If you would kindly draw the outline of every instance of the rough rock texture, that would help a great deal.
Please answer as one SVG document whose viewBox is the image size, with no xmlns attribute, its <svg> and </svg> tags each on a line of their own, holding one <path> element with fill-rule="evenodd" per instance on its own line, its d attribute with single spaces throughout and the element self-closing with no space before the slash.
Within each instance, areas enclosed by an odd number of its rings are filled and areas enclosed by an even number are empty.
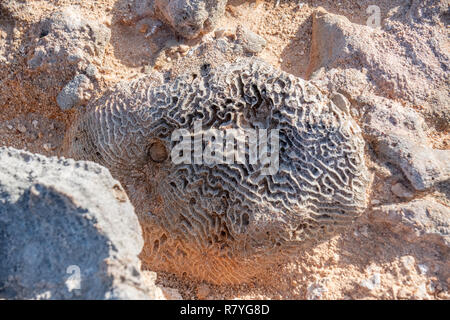
<svg viewBox="0 0 450 320">
<path fill-rule="evenodd" d="M 412 242 L 421 240 L 422 241 L 426 240 L 435 242 L 446 246 L 450 250 L 450 208 L 446 206 L 436 202 L 431 199 L 419 199 L 406 203 L 389 205 L 385 205 L 374 209 L 369 217 L 375 222 L 382 222 L 388 225 L 397 233 L 403 235 L 404 238 Z"/>
<path fill-rule="evenodd" d="M 311 54 L 317 53 L 315 43 L 323 46 L 324 52 L 336 57 L 312 72 L 313 82 L 345 113 L 349 113 L 360 124 L 366 144 L 365 155 L 366 164 L 373 175 L 373 182 L 368 189 L 369 207 L 352 225 L 329 239 L 303 242 L 289 263 L 278 263 L 256 277 L 254 282 L 238 286 L 217 286 L 170 273 L 158 272 L 158 284 L 178 289 L 184 298 L 205 299 L 450 299 L 450 251 L 436 231 L 435 236 L 418 236 L 406 230 L 423 230 L 418 223 L 412 228 L 408 217 L 422 216 L 426 212 L 417 204 L 422 200 L 450 207 L 450 181 L 443 174 L 419 169 L 427 158 L 408 162 L 407 153 L 399 153 L 394 145 L 381 149 L 393 137 L 406 140 L 427 154 L 450 149 L 448 98 L 448 29 L 450 15 L 448 0 L 344 0 L 284 1 L 260 0 L 254 1 L 230 0 L 213 33 L 206 33 L 190 40 L 176 34 L 162 15 L 151 13 L 145 0 L 138 16 L 143 15 L 142 19 L 126 24 L 122 19 L 130 10 L 134 0 L 69 0 L 47 1 L 0 0 L 0 144 L 51 156 L 59 155 L 63 137 L 78 115 L 87 111 L 84 107 L 63 111 L 56 103 L 57 93 L 78 74 L 85 74 L 94 84 L 93 100 L 122 80 L 130 81 L 159 69 L 167 82 L 182 74 L 195 73 L 207 62 L 213 69 L 233 62 L 245 53 L 234 31 L 239 24 L 264 38 L 267 45 L 257 56 L 276 68 L 307 80 Z M 43 21 L 68 5 L 78 5 L 76 11 L 86 19 L 104 24 L 111 30 L 111 38 L 100 61 L 100 57 L 89 55 L 84 46 L 92 44 L 88 34 L 77 44 L 91 63 L 83 62 L 48 72 L 43 68 L 31 69 L 28 64 L 39 41 L 48 37 L 40 38 Z M 371 218 L 373 210 L 380 214 L 380 207 L 407 207 L 407 214 L 396 210 L 395 216 L 404 218 L 394 224 Z M 330 13 L 321 21 L 329 24 L 333 36 L 328 38 L 329 32 L 313 33 L 318 24 L 313 21 L 320 5 Z M 430 187 L 423 190 L 416 190 L 402 168 L 414 169 Z M 365 27 L 372 14 L 366 9 L 374 4 L 380 8 L 380 28 L 376 30 Z M 444 181 L 429 184 L 430 176 Z M 145 185 L 145 181 L 129 178 L 137 184 Z M 344 16 L 348 21 L 334 28 L 338 23 Z M 150 272 L 149 282 L 154 283 L 154 273 Z M 335 43 L 346 43 L 350 46 L 338 47 Z M 279 261 L 275 256 L 271 255 L 272 261 Z"/>
<path fill-rule="evenodd" d="M 412 109 L 404 107 L 398 103 L 378 97 L 366 97 L 364 101 L 365 114 L 363 118 L 364 122 L 364 130 L 368 137 L 373 143 L 376 152 L 383 158 L 395 164 L 400 168 L 416 190 L 422 191 L 430 188 L 436 184 L 450 179 L 450 150 L 435 150 L 430 147 L 430 142 L 425 132 L 426 124 L 419 114 Z"/>
<path fill-rule="evenodd" d="M 138 257 L 143 245 L 141 229 L 132 206 L 120 184 L 112 178 L 108 170 L 96 164 L 88 162 L 76 162 L 70 159 L 49 158 L 10 148 L 1 147 L 0 155 L 0 298 L 13 299 L 147 299 L 164 298 L 159 289 L 151 281 L 144 287 Z"/>
<path fill-rule="evenodd" d="M 411 1 L 415 4 L 405 6 L 396 10 L 404 10 L 401 14 L 392 13 L 384 22 L 383 29 L 364 26 L 350 22 L 346 17 L 329 13 L 323 9 L 319 9 L 313 14 L 313 18 L 311 58 L 309 68 L 309 76 L 331 91 L 343 91 L 355 95 L 372 92 L 384 97 L 396 99 L 403 99 L 413 105 L 426 105 L 430 110 L 430 116 L 434 117 L 437 126 L 448 128 L 449 100 L 448 89 L 450 56 L 447 50 L 438 44 L 444 43 L 445 33 L 437 32 L 433 29 L 427 28 L 428 23 L 438 23 L 440 12 L 445 10 L 445 1 L 426 1 L 428 4 L 422 4 L 423 1 Z M 431 21 L 416 23 L 406 30 L 398 20 L 403 17 L 412 17 L 419 6 L 425 13 L 419 19 L 423 20 L 427 18 Z M 415 41 L 423 37 L 433 40 L 427 41 Z M 433 11 L 432 7 L 441 9 Z M 416 18 L 407 23 L 413 23 Z M 395 42 L 395 49 L 391 46 Z"/>
<path fill-rule="evenodd" d="M 8 16 L 12 18 L 17 21 L 25 20 L 27 17 L 32 15 L 32 10 L 28 4 L 27 6 L 27 1 L 25 0 L 2 0 L 0 3 L 0 18 L 3 18 L 3 16 L 7 17 Z"/>
<path fill-rule="evenodd" d="M 151 16 L 161 19 L 169 25 L 180 35 L 186 38 L 191 39 L 195 38 L 202 32 L 212 31 L 220 18 L 224 15 L 227 0 L 138 0 L 134 0 L 132 7 L 132 16 L 128 20 L 139 20 Z"/>
<path fill-rule="evenodd" d="M 79 6 L 68 6 L 56 11 L 46 18 L 41 21 L 38 25 L 36 33 L 35 43 L 30 50 L 27 63 L 30 71 L 36 73 L 35 80 L 36 85 L 45 90 L 52 90 L 59 89 L 67 83 L 61 83 L 66 79 L 71 79 L 79 73 L 87 73 L 86 69 L 94 63 L 100 65 L 107 45 L 111 36 L 111 30 L 99 22 L 87 19 L 81 14 Z M 58 77 L 54 77 L 53 74 L 58 74 Z"/>
<path fill-rule="evenodd" d="M 350 223 L 366 207 L 366 190 L 369 182 L 363 155 L 364 145 L 358 125 L 309 83 L 277 70 L 258 60 L 243 59 L 238 62 L 214 71 L 205 66 L 196 74 L 187 74 L 170 83 L 158 86 L 156 81 L 146 78 L 120 86 L 90 107 L 92 111 L 81 118 L 68 135 L 69 156 L 93 160 L 106 166 L 127 188 L 140 216 L 144 228 L 146 243 L 142 256 L 149 266 L 219 283 L 248 281 L 247 274 L 239 271 L 238 265 L 252 262 L 255 256 L 269 256 L 261 265 L 272 261 L 271 254 L 282 253 L 310 238 L 319 239 Z M 169 155 L 176 142 L 170 140 L 174 129 L 194 130 L 194 120 L 201 120 L 203 129 L 278 129 L 280 144 L 279 171 L 264 175 L 265 164 L 234 163 L 230 164 L 174 164 Z"/>
<path fill-rule="evenodd" d="M 236 36 L 239 44 L 241 44 L 245 50 L 246 51 L 253 54 L 256 54 L 262 51 L 266 45 L 266 42 L 264 38 L 240 25 L 239 25 L 236 30 Z"/>
<path fill-rule="evenodd" d="M 80 105 L 86 101 L 90 98 L 89 89 L 92 89 L 92 84 L 88 77 L 82 74 L 80 74 L 75 76 L 73 80 L 69 82 L 57 96 L 57 103 L 59 107 L 63 110 L 68 110 L 72 108 Z"/>
</svg>

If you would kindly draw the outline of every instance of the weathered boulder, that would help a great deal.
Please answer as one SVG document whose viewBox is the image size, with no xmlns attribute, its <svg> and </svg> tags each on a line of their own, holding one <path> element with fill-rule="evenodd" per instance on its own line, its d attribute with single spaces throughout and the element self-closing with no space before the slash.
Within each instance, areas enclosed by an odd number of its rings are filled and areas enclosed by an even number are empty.
<svg viewBox="0 0 450 320">
<path fill-rule="evenodd" d="M 450 56 L 445 48 L 447 41 L 445 35 L 426 27 L 426 24 L 417 24 L 412 28 L 405 30 L 402 23 L 396 22 L 394 17 L 383 20 L 384 25 L 374 28 L 350 22 L 346 17 L 329 13 L 322 8 L 318 8 L 313 15 L 311 54 L 310 64 L 308 68 L 308 76 L 330 91 L 343 91 L 351 95 L 373 93 L 387 98 L 400 99 L 411 104 L 424 106 L 424 113 L 431 118 L 438 128 L 448 128 L 449 101 L 448 80 L 448 64 Z M 420 38 L 424 41 L 410 41 L 415 38 Z M 415 1 L 414 6 L 422 7 Z"/>
<path fill-rule="evenodd" d="M 372 141 L 376 151 L 380 157 L 385 159 L 398 166 L 408 179 L 416 190 L 422 191 L 430 188 L 436 184 L 450 179 L 450 150 L 435 150 L 430 147 L 430 142 L 425 132 L 426 126 L 424 121 L 417 112 L 410 108 L 404 107 L 400 104 L 387 99 L 376 97 L 367 97 L 364 103 L 365 113 L 363 118 L 364 124 L 364 129 L 368 137 Z"/>
<path fill-rule="evenodd" d="M 75 6 L 67 6 L 55 12 L 41 22 L 38 29 L 39 33 L 36 45 L 28 62 L 28 66 L 32 69 L 44 68 L 65 68 L 80 61 L 91 62 L 96 58 L 101 60 L 104 54 L 105 48 L 109 42 L 111 35 L 111 30 L 99 22 L 87 19 L 82 14 L 79 7 Z"/>
<path fill-rule="evenodd" d="M 68 6 L 54 12 L 37 24 L 34 42 L 31 46 L 27 60 L 28 70 L 34 74 L 33 80 L 36 87 L 56 97 L 64 86 L 70 85 L 64 89 L 66 91 L 78 83 L 80 83 L 81 77 L 86 78 L 90 77 L 95 82 L 95 75 L 91 75 L 90 69 L 96 64 L 101 65 L 105 50 L 111 36 L 111 30 L 103 24 L 93 20 L 88 19 L 82 15 L 80 7 L 75 6 Z M 73 95 L 69 98 L 67 93 L 63 92 L 64 97 L 58 97 L 57 104 L 64 110 L 77 105 L 83 100 L 83 96 L 88 95 L 91 88 L 85 87 L 84 94 Z"/>
<path fill-rule="evenodd" d="M 164 298 L 163 292 L 150 281 L 143 281 L 138 257 L 143 245 L 142 232 L 133 208 L 119 182 L 113 179 L 107 169 L 93 163 L 61 158 L 49 158 L 10 148 L 2 147 L 0 151 L 0 298 L 13 299 L 147 299 Z"/>
<path fill-rule="evenodd" d="M 196 38 L 203 32 L 208 32 L 213 30 L 219 20 L 224 15 L 227 0 L 136 0 L 132 1 L 124 1 L 118 4 L 119 8 L 127 12 L 121 20 L 127 24 L 132 24 L 137 21 L 147 23 L 148 19 L 158 19 L 164 22 L 168 25 L 178 34 L 183 37 L 190 39 Z M 149 23 L 155 26 L 161 26 L 158 24 Z"/>
</svg>

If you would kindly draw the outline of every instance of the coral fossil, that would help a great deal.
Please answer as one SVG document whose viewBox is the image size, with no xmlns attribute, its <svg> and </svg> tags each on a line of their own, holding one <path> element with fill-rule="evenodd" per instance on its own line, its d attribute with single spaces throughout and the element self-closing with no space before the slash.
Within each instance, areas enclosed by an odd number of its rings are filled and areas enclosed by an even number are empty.
<svg viewBox="0 0 450 320">
<path fill-rule="evenodd" d="M 152 269 L 172 272 L 216 283 L 238 283 L 250 280 L 256 274 L 307 239 L 320 239 L 347 225 L 365 209 L 368 184 L 368 172 L 364 162 L 364 142 L 359 127 L 351 117 L 322 95 L 314 85 L 276 69 L 256 59 L 243 59 L 210 71 L 206 64 L 198 74 L 187 74 L 166 83 L 154 76 L 148 76 L 128 83 L 122 83 L 94 103 L 71 129 L 66 140 L 69 156 L 95 161 L 108 167 L 126 188 L 139 216 L 144 232 L 146 245 L 141 255 L 144 262 Z M 263 174 L 263 163 L 173 163 L 170 152 L 177 142 L 170 139 L 175 129 L 193 130 L 194 122 L 200 120 L 204 129 L 277 129 L 279 134 L 279 168 L 275 174 Z"/>
</svg>

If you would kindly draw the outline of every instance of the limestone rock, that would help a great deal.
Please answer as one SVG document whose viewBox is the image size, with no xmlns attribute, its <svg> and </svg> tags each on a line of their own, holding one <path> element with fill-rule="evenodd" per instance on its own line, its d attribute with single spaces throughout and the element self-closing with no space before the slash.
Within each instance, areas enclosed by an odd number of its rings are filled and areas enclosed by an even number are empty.
<svg viewBox="0 0 450 320">
<path fill-rule="evenodd" d="M 224 15 L 227 0 L 143 0 L 134 0 L 132 6 L 131 18 L 125 19 L 131 21 L 137 20 L 151 16 L 159 18 L 165 22 L 171 27 L 180 35 L 189 39 L 196 38 L 200 33 L 212 31 L 220 18 Z"/>
<path fill-rule="evenodd" d="M 416 190 L 422 191 L 430 188 L 437 183 L 450 179 L 450 150 L 435 150 L 427 146 L 417 144 L 410 140 L 406 136 L 394 135 L 390 135 L 378 143 L 378 151 L 382 154 L 388 157 L 390 161 L 398 165 Z"/>
<path fill-rule="evenodd" d="M 61 88 L 74 78 L 76 74 L 84 73 L 87 67 L 93 63 L 100 64 L 102 60 L 106 46 L 109 42 L 111 35 L 111 30 L 99 22 L 87 19 L 82 15 L 79 7 L 75 6 L 67 6 L 53 13 L 39 23 L 35 35 L 35 42 L 30 51 L 28 58 L 28 68 L 37 75 L 34 78 L 35 84 L 44 90 L 52 92 Z M 56 73 L 59 77 L 54 77 Z"/>
<path fill-rule="evenodd" d="M 425 112 L 437 120 L 436 125 L 449 127 L 447 123 L 449 106 L 448 75 L 447 67 L 450 60 L 450 55 L 445 48 L 447 41 L 445 35 L 426 28 L 426 24 L 415 24 L 413 28 L 405 30 L 402 25 L 395 22 L 393 17 L 385 20 L 388 30 L 351 23 L 346 17 L 329 13 L 322 8 L 318 8 L 313 15 L 313 26 L 310 64 L 308 68 L 308 73 L 311 78 L 330 90 L 346 92 L 353 95 L 357 90 L 361 94 L 373 93 L 388 98 L 402 99 L 413 105 L 425 105 Z M 420 38 L 425 40 L 412 42 L 410 38 Z M 425 9 L 415 1 L 415 5 Z"/>
<path fill-rule="evenodd" d="M 414 195 L 411 191 L 406 188 L 402 183 L 396 183 L 391 187 L 391 191 L 397 196 L 401 198 L 412 198 Z"/>
</svg>

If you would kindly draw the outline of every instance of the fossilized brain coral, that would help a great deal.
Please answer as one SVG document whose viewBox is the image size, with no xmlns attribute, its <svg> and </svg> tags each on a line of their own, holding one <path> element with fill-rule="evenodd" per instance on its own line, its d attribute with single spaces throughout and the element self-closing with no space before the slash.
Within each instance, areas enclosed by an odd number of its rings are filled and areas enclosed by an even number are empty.
<svg viewBox="0 0 450 320">
<path fill-rule="evenodd" d="M 369 179 L 364 160 L 364 142 L 359 127 L 352 118 L 323 96 L 314 85 L 253 59 L 243 59 L 211 71 L 206 64 L 198 73 L 184 75 L 166 83 L 155 77 L 146 77 L 119 85 L 94 103 L 86 114 L 80 118 L 67 135 L 68 155 L 80 159 L 93 160 L 108 167 L 126 188 L 139 216 L 144 231 L 146 245 L 141 255 L 144 263 L 154 270 L 163 270 L 217 283 L 236 283 L 247 281 L 285 254 L 298 247 L 306 239 L 321 239 L 348 224 L 364 210 Z M 279 138 L 279 158 L 276 172 L 263 172 L 268 165 L 262 161 L 250 164 L 249 153 L 255 146 L 262 147 L 264 138 L 245 145 L 245 161 L 230 163 L 174 163 L 172 151 L 180 140 L 171 139 L 176 129 L 186 129 L 180 132 L 193 132 L 196 121 L 201 121 L 203 133 L 211 129 L 228 132 L 233 129 L 277 130 Z M 219 140 L 202 141 L 201 150 L 206 150 L 210 142 Z M 269 151 L 277 150 L 267 143 Z"/>
</svg>

